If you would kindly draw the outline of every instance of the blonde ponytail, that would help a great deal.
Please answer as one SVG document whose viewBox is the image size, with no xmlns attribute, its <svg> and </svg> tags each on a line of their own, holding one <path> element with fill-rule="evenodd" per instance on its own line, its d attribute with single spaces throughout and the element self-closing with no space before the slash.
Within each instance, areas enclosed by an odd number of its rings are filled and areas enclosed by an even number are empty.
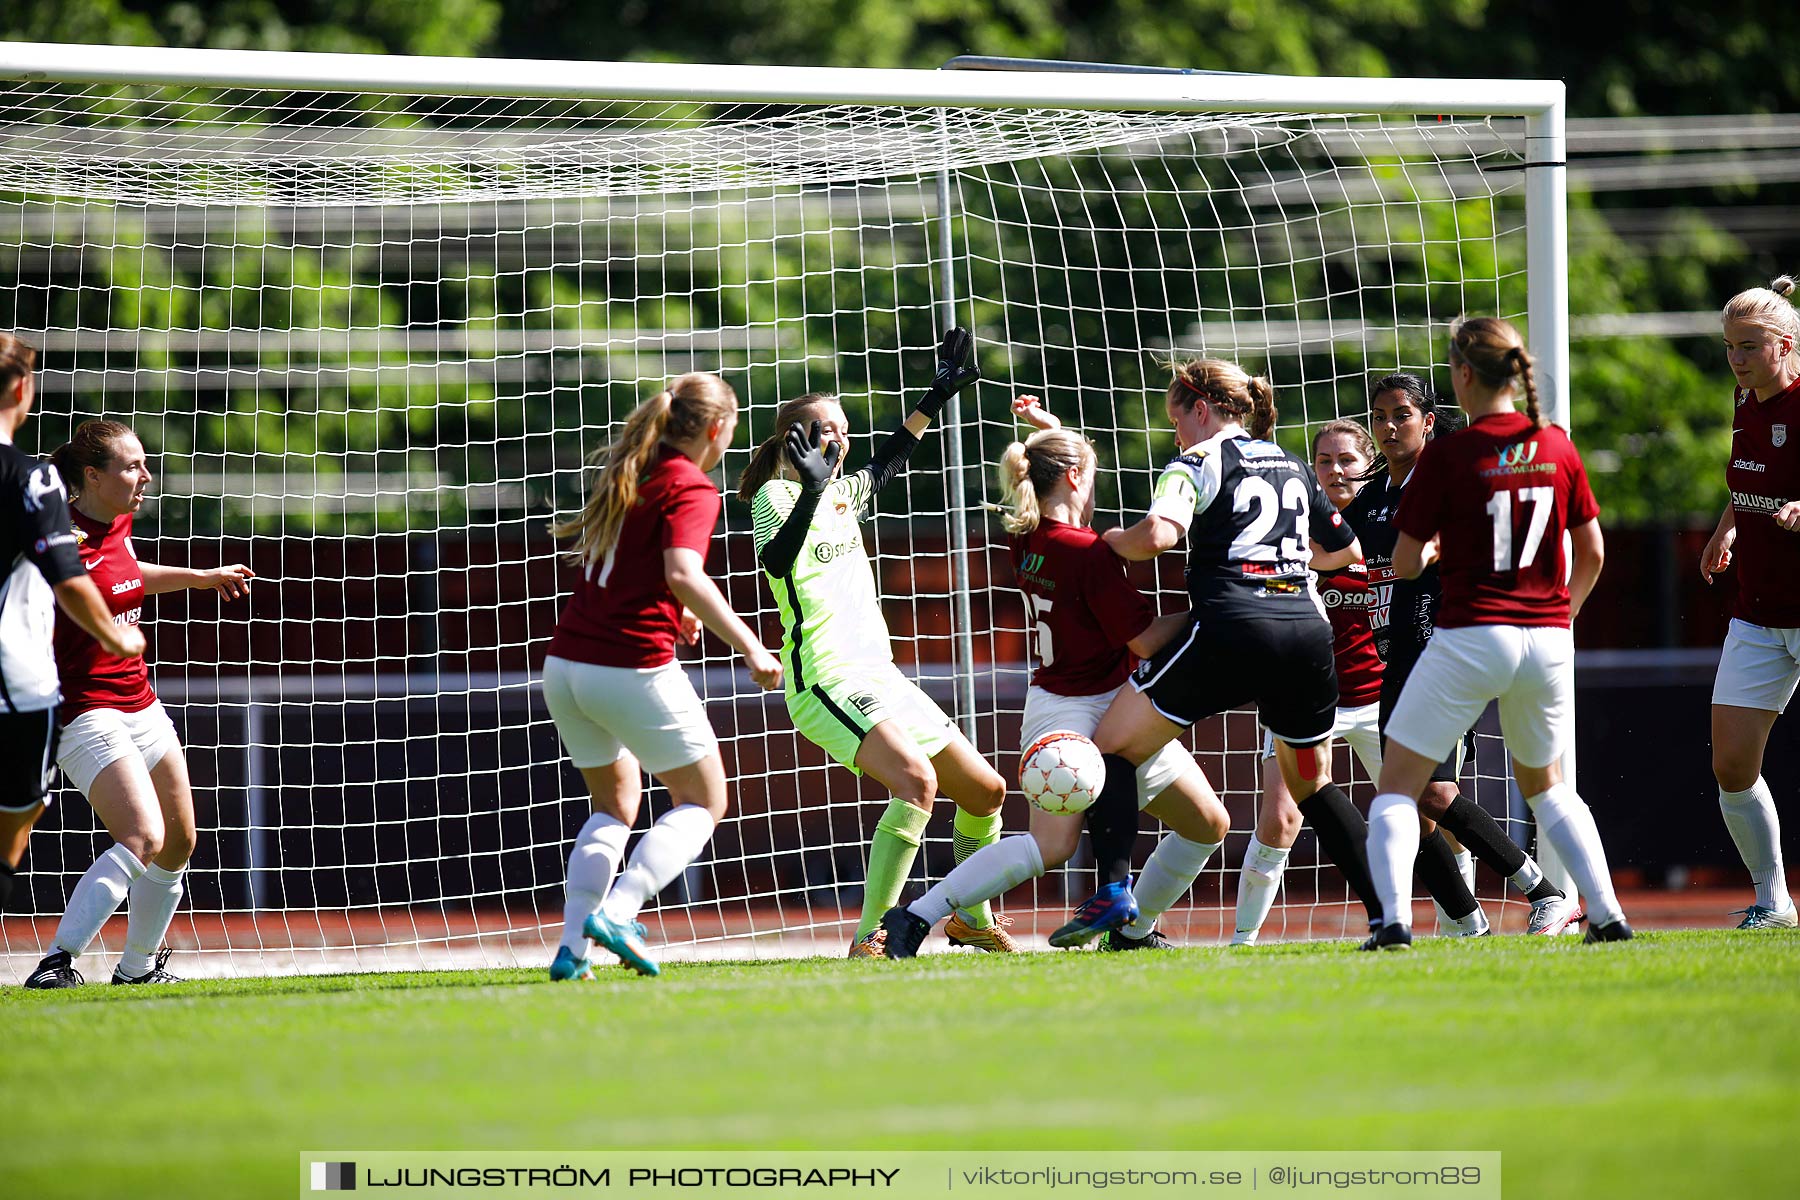
<svg viewBox="0 0 1800 1200">
<path fill-rule="evenodd" d="M 587 462 L 600 468 L 592 490 L 580 514 L 568 521 L 551 525 L 550 532 L 557 539 L 573 537 L 576 543 L 563 552 L 566 560 L 585 566 L 602 560 L 616 544 L 625 520 L 637 502 L 639 485 L 663 441 L 684 442 L 704 434 L 713 421 L 727 419 L 738 407 L 734 389 L 717 376 L 696 372 L 681 377 L 633 409 L 618 440 L 592 453 Z"/>
<path fill-rule="evenodd" d="M 1070 469 L 1087 471 L 1098 459 L 1091 441 L 1067 427 L 1034 432 L 1024 443 L 1013 442 L 1003 451 L 999 466 L 999 483 L 1006 509 L 1002 523 L 1011 534 L 1029 534 L 1041 523 L 1042 504 Z"/>
</svg>

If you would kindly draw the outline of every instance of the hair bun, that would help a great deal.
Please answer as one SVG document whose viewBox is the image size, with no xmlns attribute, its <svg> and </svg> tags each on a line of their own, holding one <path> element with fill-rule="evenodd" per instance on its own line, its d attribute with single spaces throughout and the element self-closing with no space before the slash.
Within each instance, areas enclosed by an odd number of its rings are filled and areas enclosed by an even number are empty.
<svg viewBox="0 0 1800 1200">
<path fill-rule="evenodd" d="M 1792 295 L 1797 287 L 1795 281 L 1791 276 L 1782 275 L 1775 278 L 1770 285 L 1770 290 L 1783 297 L 1788 297 Z"/>
</svg>

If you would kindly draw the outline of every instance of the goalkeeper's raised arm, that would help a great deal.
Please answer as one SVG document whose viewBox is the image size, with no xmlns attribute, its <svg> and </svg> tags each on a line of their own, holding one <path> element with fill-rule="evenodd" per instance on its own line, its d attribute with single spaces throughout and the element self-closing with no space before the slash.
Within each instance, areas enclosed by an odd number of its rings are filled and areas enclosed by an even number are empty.
<svg viewBox="0 0 1800 1200">
<path fill-rule="evenodd" d="M 757 448 L 739 483 L 738 496 L 751 501 L 756 550 L 782 618 L 786 705 L 795 728 L 842 766 L 878 780 L 894 797 L 878 823 L 871 844 L 863 912 L 850 953 L 855 957 L 878 957 L 883 949 L 879 918 L 898 898 L 939 792 L 956 801 L 957 860 L 998 838 L 1005 783 L 931 699 L 896 667 L 861 524 L 875 492 L 898 475 L 924 430 L 956 393 L 977 379 L 968 333 L 953 329 L 941 342 L 934 380 L 906 421 L 882 442 L 867 465 L 847 477 L 840 475 L 850 432 L 848 416 L 835 395 L 813 392 L 785 402 L 776 412 L 774 432 Z M 1011 942 L 984 902 L 960 913 L 951 936 L 987 950 L 1011 950 Z"/>
</svg>

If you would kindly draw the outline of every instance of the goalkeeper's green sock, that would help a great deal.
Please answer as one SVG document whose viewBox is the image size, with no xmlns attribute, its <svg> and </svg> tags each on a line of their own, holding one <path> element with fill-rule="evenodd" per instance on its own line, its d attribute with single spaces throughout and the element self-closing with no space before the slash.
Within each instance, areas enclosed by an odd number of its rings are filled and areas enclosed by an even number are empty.
<svg viewBox="0 0 1800 1200">
<path fill-rule="evenodd" d="M 978 850 L 999 840 L 1002 826 L 1002 817 L 999 812 L 986 816 L 976 816 L 957 807 L 955 811 L 953 850 L 955 862 L 960 865 Z M 972 929 L 986 929 L 994 922 L 990 904 L 984 900 L 980 904 L 957 910 Z"/>
<path fill-rule="evenodd" d="M 916 856 L 930 816 L 929 812 L 900 799 L 892 799 L 879 821 L 871 842 L 863 908 L 856 936 L 859 940 L 877 926 L 882 915 L 897 903 Z"/>
</svg>

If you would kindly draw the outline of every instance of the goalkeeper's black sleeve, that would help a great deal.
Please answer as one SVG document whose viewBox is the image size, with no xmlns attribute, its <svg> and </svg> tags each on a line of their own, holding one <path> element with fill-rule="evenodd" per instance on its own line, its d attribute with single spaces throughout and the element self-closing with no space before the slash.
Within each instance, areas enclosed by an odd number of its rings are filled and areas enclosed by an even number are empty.
<svg viewBox="0 0 1800 1200">
<path fill-rule="evenodd" d="M 791 572 L 803 546 L 823 492 L 810 491 L 803 488 L 795 501 L 794 507 L 776 534 L 763 548 L 759 555 L 759 561 L 767 572 L 777 578 L 785 577 Z"/>
<path fill-rule="evenodd" d="M 919 440 L 903 425 L 887 437 L 877 449 L 874 456 L 862 470 L 871 476 L 870 494 L 880 490 L 900 474 L 912 452 L 919 444 Z"/>
</svg>

